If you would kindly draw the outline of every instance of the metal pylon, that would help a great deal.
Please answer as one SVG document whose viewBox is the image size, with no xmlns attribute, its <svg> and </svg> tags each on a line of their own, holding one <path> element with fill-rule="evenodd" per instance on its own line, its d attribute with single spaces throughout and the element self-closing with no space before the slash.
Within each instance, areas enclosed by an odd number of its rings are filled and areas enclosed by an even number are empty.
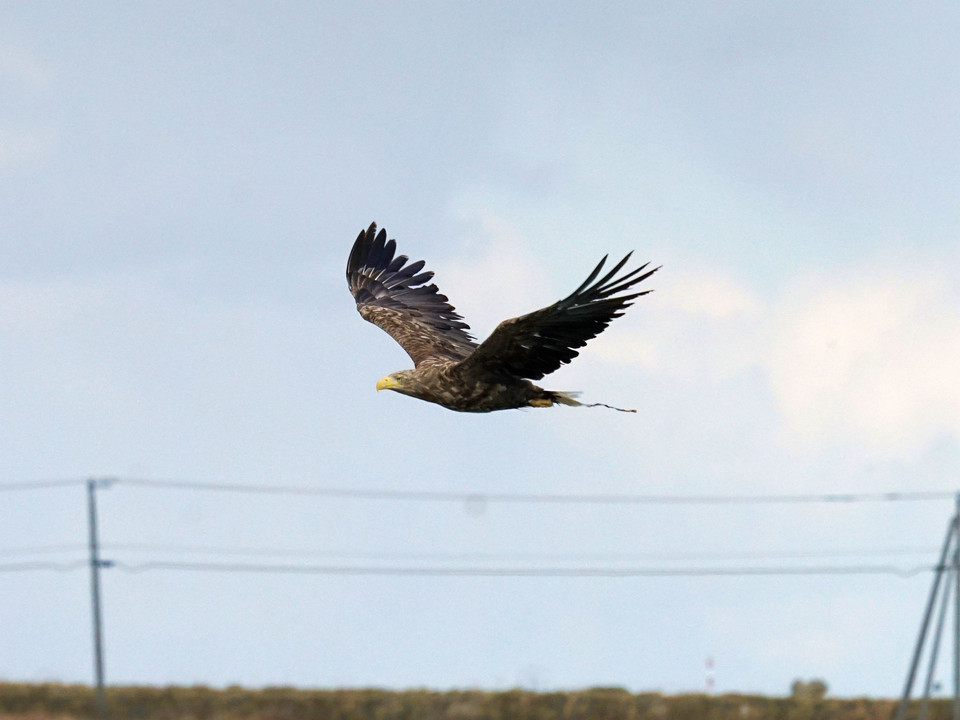
<svg viewBox="0 0 960 720">
<path fill-rule="evenodd" d="M 928 717 L 930 694 L 949 601 L 953 599 L 954 615 L 953 642 L 953 720 L 960 720 L 960 494 L 957 494 L 954 513 L 949 522 L 939 561 L 935 569 L 935 573 L 907 677 L 896 720 L 906 720 L 913 686 L 930 628 L 930 622 L 939 594 L 940 604 L 932 643 L 929 653 L 927 674 L 919 712 L 918 720 L 924 720 Z"/>
</svg>

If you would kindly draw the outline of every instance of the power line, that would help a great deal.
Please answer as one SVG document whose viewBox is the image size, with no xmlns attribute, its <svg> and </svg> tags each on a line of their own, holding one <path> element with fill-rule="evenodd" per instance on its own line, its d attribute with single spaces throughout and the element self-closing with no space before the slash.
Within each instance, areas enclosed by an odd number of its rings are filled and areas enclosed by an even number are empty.
<svg viewBox="0 0 960 720">
<path fill-rule="evenodd" d="M 105 569 L 114 567 L 129 574 L 163 571 L 315 575 L 421 577 L 520 577 L 543 578 L 620 578 L 643 577 L 706 577 L 864 575 L 892 575 L 902 578 L 909 578 L 922 573 L 936 570 L 936 566 L 916 566 L 904 568 L 891 565 L 766 566 L 699 567 L 553 567 L 413 566 L 299 565 L 283 564 L 150 561 L 136 563 L 103 560 L 100 565 Z M 38 571 L 70 572 L 89 566 L 88 559 L 62 563 L 45 561 L 0 564 L 0 573 Z"/>
<path fill-rule="evenodd" d="M 340 561 L 357 560 L 372 562 L 421 562 L 462 563 L 485 562 L 581 563 L 692 562 L 755 561 L 853 558 L 928 555 L 937 551 L 932 547 L 896 547 L 853 549 L 819 549 L 767 551 L 660 552 L 573 552 L 474 552 L 444 553 L 440 552 L 354 551 L 303 548 L 184 545 L 145 543 L 108 543 L 100 543 L 101 550 L 111 553 L 152 553 L 162 555 L 195 555 L 239 557 L 304 558 L 321 558 Z M 75 553 L 87 547 L 79 544 L 0 547 L 0 557 L 6 556 Z"/>
<path fill-rule="evenodd" d="M 59 480 L 48 480 L 17 482 L 0 483 L 0 491 L 26 491 L 66 487 L 80 487 L 85 481 L 77 479 L 61 479 Z"/>
<path fill-rule="evenodd" d="M 277 557 L 321 557 L 330 559 L 399 560 L 458 562 L 521 560 L 529 561 L 598 562 L 672 561 L 747 560 L 795 559 L 906 555 L 928 555 L 936 552 L 937 548 L 912 546 L 859 549 L 819 549 L 770 551 L 766 552 L 744 551 L 629 553 L 615 553 L 595 552 L 590 553 L 486 552 L 465 552 L 461 553 L 356 551 L 331 550 L 303 548 L 172 545 L 145 543 L 102 543 L 101 549 L 112 552 L 146 552 L 183 555 L 187 554 Z"/>
<path fill-rule="evenodd" d="M 443 502 L 455 502 L 481 505 L 488 502 L 507 503 L 598 504 L 636 505 L 647 504 L 699 504 L 703 505 L 740 504 L 850 503 L 873 502 L 934 501 L 956 498 L 956 491 L 910 491 L 888 492 L 731 495 L 692 494 L 688 495 L 653 494 L 537 493 L 473 492 L 418 490 L 339 488 L 296 485 L 259 485 L 244 483 L 216 483 L 196 481 L 160 480 L 118 478 L 112 480 L 112 484 L 163 490 L 181 490 L 280 495 L 300 495 L 344 499 Z"/>
<path fill-rule="evenodd" d="M 895 575 L 904 579 L 937 569 L 932 566 L 918 566 L 903 568 L 890 565 L 874 565 L 727 567 L 651 567 L 617 568 L 605 567 L 583 568 L 492 567 L 472 566 L 451 567 L 437 566 L 372 566 L 306 565 L 153 561 L 137 563 L 114 561 L 110 565 L 128 573 L 138 573 L 169 570 L 182 571 L 321 575 L 378 576 L 438 576 L 573 578 L 597 578 L 727 576 Z"/>
<path fill-rule="evenodd" d="M 768 504 L 936 501 L 956 498 L 956 491 L 938 490 L 845 493 L 807 493 L 740 495 L 700 494 L 681 495 L 673 494 L 585 493 L 515 493 L 499 492 L 337 488 L 302 485 L 260 485 L 249 483 L 218 483 L 198 481 L 156 480 L 137 478 L 104 478 L 96 481 L 103 486 L 120 485 L 165 490 L 179 490 L 287 495 L 307 495 L 344 499 L 479 503 L 493 502 L 506 503 L 631 504 Z M 79 479 L 55 479 L 51 480 L 0 483 L 0 491 L 21 491 L 80 486 L 87 481 Z"/>
<path fill-rule="evenodd" d="M 924 572 L 934 571 L 938 567 L 929 565 L 907 567 L 879 564 L 822 565 L 818 566 L 738 566 L 716 567 L 703 566 L 619 567 L 526 567 L 334 565 L 159 561 L 129 562 L 118 560 L 102 560 L 101 568 L 116 568 L 129 574 L 162 571 L 361 576 L 504 577 L 563 578 L 691 577 L 859 575 L 892 575 L 903 578 L 909 578 Z M 0 564 L 0 573 L 38 571 L 70 572 L 89 566 L 88 559 L 68 562 L 38 561 Z"/>
<path fill-rule="evenodd" d="M 9 572 L 19 572 L 43 570 L 62 572 L 68 572 L 87 567 L 89 563 L 87 560 L 77 560 L 79 561 L 65 562 L 61 563 L 48 561 L 43 561 L 12 563 L 0 564 L 0 573 Z"/>
<path fill-rule="evenodd" d="M 48 545 L 24 546 L 0 547 L 0 556 L 21 555 L 32 555 L 48 553 L 74 552 L 86 549 L 86 545 L 72 543 L 74 544 L 54 544 Z"/>
</svg>

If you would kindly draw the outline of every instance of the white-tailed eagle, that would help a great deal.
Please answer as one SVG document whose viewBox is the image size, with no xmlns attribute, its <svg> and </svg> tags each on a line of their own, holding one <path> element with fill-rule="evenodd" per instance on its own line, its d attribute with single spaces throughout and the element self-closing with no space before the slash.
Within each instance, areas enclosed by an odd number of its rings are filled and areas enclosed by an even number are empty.
<svg viewBox="0 0 960 720">
<path fill-rule="evenodd" d="M 396 255 L 396 242 L 374 223 L 357 237 L 349 257 L 346 272 L 349 287 L 362 317 L 387 332 L 411 357 L 416 367 L 388 375 L 377 382 L 377 389 L 389 389 L 458 411 L 483 412 L 524 407 L 581 406 L 574 393 L 546 390 L 530 381 L 541 379 L 578 355 L 577 350 L 605 329 L 636 298 L 651 291 L 627 292 L 660 268 L 647 269 L 649 263 L 617 276 L 630 258 L 629 254 L 597 280 L 608 257 L 604 257 L 581 286 L 566 298 L 535 312 L 503 321 L 484 342 L 477 344 L 460 316 L 435 284 L 426 285 L 434 273 L 423 270 L 424 260 L 409 263 L 406 255 Z M 613 407 L 598 402 L 587 406 Z"/>
</svg>

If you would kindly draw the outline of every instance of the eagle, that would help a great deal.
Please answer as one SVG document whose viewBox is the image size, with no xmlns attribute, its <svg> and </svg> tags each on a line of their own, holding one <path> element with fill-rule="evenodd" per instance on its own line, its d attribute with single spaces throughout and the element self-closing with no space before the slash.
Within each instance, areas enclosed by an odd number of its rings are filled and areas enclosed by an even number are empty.
<svg viewBox="0 0 960 720">
<path fill-rule="evenodd" d="M 503 321 L 484 342 L 478 344 L 468 331 L 469 327 L 434 283 L 427 285 L 435 273 L 424 270 L 424 260 L 409 262 L 407 255 L 396 255 L 396 242 L 374 223 L 359 233 L 350 253 L 346 270 L 347 281 L 361 316 L 389 334 L 413 360 L 414 368 L 391 373 L 377 382 L 377 390 L 391 390 L 457 411 L 479 413 L 527 407 L 574 406 L 601 406 L 625 412 L 637 412 L 600 403 L 583 404 L 576 399 L 578 393 L 547 390 L 532 383 L 571 361 L 586 342 L 599 334 L 637 298 L 651 290 L 628 292 L 660 268 L 647 269 L 649 263 L 619 275 L 631 256 L 631 252 L 600 278 L 606 255 L 577 289 L 563 300 L 530 313 Z"/>
</svg>

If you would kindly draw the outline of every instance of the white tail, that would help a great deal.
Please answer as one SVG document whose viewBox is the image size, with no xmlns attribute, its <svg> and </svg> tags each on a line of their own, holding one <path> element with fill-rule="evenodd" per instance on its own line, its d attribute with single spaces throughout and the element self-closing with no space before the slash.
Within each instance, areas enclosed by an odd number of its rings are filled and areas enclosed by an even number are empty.
<svg viewBox="0 0 960 720">
<path fill-rule="evenodd" d="M 581 406 L 584 404 L 575 399 L 579 394 L 579 392 L 550 391 L 551 395 L 551 399 L 554 403 L 572 406 Z"/>
</svg>

